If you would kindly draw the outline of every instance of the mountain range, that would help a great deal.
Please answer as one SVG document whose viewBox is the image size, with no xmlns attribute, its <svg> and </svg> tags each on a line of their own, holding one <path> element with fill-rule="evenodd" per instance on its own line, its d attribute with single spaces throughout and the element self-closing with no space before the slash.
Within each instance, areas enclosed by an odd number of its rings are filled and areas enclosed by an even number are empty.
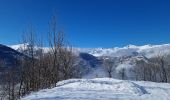
<svg viewBox="0 0 170 100">
<path fill-rule="evenodd" d="M 113 57 L 131 56 L 136 55 L 141 55 L 145 56 L 149 58 L 155 56 L 157 55 L 155 54 L 161 54 L 159 53 L 166 54 L 170 54 L 170 44 L 164 44 L 160 45 L 144 45 L 142 46 L 130 45 L 122 47 L 106 48 L 73 48 L 73 52 L 76 54 L 83 53 L 87 53 L 92 55 L 96 57 L 106 56 Z M 18 51 L 21 48 L 26 48 L 24 47 L 25 45 L 29 46 L 29 44 L 19 44 L 15 45 L 11 45 L 8 47 L 12 47 L 11 48 Z M 48 52 L 49 48 L 47 47 L 40 47 L 46 52 Z M 36 48 L 38 48 L 37 46 Z"/>
<path fill-rule="evenodd" d="M 83 67 L 84 74 L 87 74 L 83 77 L 97 77 L 95 76 L 101 77 L 106 76 L 104 72 L 103 65 L 103 59 L 109 58 L 107 59 L 112 59 L 112 61 L 116 61 L 116 65 L 115 71 L 117 72 L 123 68 L 130 69 L 128 68 L 132 68 L 135 63 L 135 61 L 142 60 L 146 60 L 146 61 L 150 58 L 156 56 L 160 54 L 166 55 L 170 55 L 170 44 L 163 44 L 161 45 L 147 45 L 141 46 L 129 45 L 124 47 L 106 48 L 73 48 L 73 51 L 76 56 L 76 58 L 77 64 L 81 65 L 82 69 Z M 20 54 L 20 48 L 23 48 L 24 44 L 22 44 L 7 46 L 1 44 L 0 47 L 0 62 L 3 62 L 4 64 L 4 66 L 1 66 L 0 67 L 1 70 L 5 68 L 5 66 L 8 67 L 9 68 L 15 65 L 19 57 L 23 57 L 24 56 L 21 52 Z M 47 47 L 36 47 L 37 49 L 41 48 L 46 52 L 48 52 L 49 48 Z M 29 46 L 27 43 L 26 46 Z M 114 76 L 118 77 L 115 75 L 114 75 Z"/>
<path fill-rule="evenodd" d="M 161 54 L 162 55 L 170 55 L 170 44 L 163 44 L 161 45 L 145 45 L 141 46 L 129 45 L 124 47 L 106 48 L 73 48 L 73 51 L 76 56 L 77 64 L 81 65 L 85 74 L 87 74 L 83 76 L 87 78 L 90 77 L 90 78 L 93 77 L 99 76 L 97 77 L 102 77 L 106 76 L 106 73 L 104 72 L 103 65 L 103 60 L 107 58 L 107 59 L 111 59 L 112 61 L 116 61 L 116 68 L 115 73 L 116 73 L 123 68 L 127 69 L 127 73 L 125 74 L 129 74 L 128 68 L 129 69 L 130 69 L 134 67 L 136 61 L 140 60 L 144 60 L 146 61 L 150 58 L 154 57 Z M 25 49 L 27 48 L 22 46 L 29 46 L 29 44 L 17 44 L 19 45 L 14 45 L 8 46 L 17 51 L 18 53 L 20 50 L 20 48 L 25 48 Z M 36 47 L 37 51 L 40 48 L 44 50 L 44 52 L 48 52 L 50 48 L 46 47 Z M 117 77 L 119 76 L 115 75 L 113 76 Z M 130 75 L 126 75 L 130 77 L 132 76 Z M 88 75 L 87 73 L 88 71 Z"/>
</svg>

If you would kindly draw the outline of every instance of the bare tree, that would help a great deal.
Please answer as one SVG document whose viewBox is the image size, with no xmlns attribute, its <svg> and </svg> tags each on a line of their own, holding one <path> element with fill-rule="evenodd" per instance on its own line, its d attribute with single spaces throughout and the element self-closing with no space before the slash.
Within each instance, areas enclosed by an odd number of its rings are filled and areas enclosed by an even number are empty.
<svg viewBox="0 0 170 100">
<path fill-rule="evenodd" d="M 65 40 L 65 36 L 64 32 L 58 31 L 57 30 L 56 16 L 53 16 L 52 20 L 50 24 L 49 41 L 50 50 L 49 55 L 50 53 L 50 59 L 52 60 L 51 65 L 51 74 L 52 78 L 51 82 L 55 85 L 55 83 L 56 83 L 60 80 L 71 78 L 76 76 L 74 75 L 77 75 L 77 71 L 76 71 L 78 67 L 74 65 L 75 59 L 75 58 L 72 51 L 72 47 L 71 47 L 67 45 L 66 46 Z"/>
<path fill-rule="evenodd" d="M 36 54 L 35 56 L 36 48 L 35 49 L 36 41 L 36 37 L 35 39 L 36 35 L 35 30 L 32 26 L 27 30 L 25 31 L 22 37 L 24 46 L 20 48 L 21 52 L 26 56 L 23 56 L 20 60 L 20 69 L 19 73 L 20 77 L 20 81 L 18 82 L 20 82 L 19 91 L 18 91 L 20 96 L 27 94 L 31 91 L 33 91 L 37 90 L 37 72 L 36 72 L 38 68 L 35 67 L 37 67 L 36 64 Z"/>
<path fill-rule="evenodd" d="M 126 75 L 125 74 L 125 68 L 121 68 L 123 69 L 120 69 L 118 73 L 118 74 L 122 77 L 120 78 L 124 80 Z"/>
<path fill-rule="evenodd" d="M 56 24 L 57 26 L 56 20 L 56 16 L 53 16 L 50 24 L 49 39 L 49 45 L 51 49 L 49 50 L 51 50 L 50 53 L 49 52 L 52 61 L 51 68 L 52 66 L 51 71 L 51 83 L 54 84 L 55 87 L 55 83 L 59 81 L 60 80 L 59 77 L 59 66 L 60 68 L 59 64 L 60 66 L 59 61 L 60 63 L 59 52 L 60 52 L 62 48 L 64 43 L 63 44 L 64 40 L 64 36 L 63 33 L 57 31 L 57 27 Z"/>
<path fill-rule="evenodd" d="M 135 70 L 136 72 L 137 80 L 151 81 L 158 82 L 168 82 L 168 75 L 167 71 L 169 66 L 168 65 L 167 60 L 166 62 L 167 55 L 166 57 L 165 53 L 158 53 L 157 56 L 151 58 L 146 61 L 143 60 L 139 61 L 136 62 Z"/>
<path fill-rule="evenodd" d="M 166 60 L 166 55 L 162 53 L 161 53 L 156 56 L 158 57 L 156 57 L 159 63 L 159 65 L 161 69 L 162 76 L 162 80 L 160 81 L 164 82 L 168 82 L 167 74 L 166 69 L 166 63 L 165 58 Z"/>
<path fill-rule="evenodd" d="M 3 74 L 6 75 L 4 82 L 5 83 L 6 83 L 4 90 L 5 90 L 4 94 L 8 95 L 9 99 L 9 100 L 13 100 L 17 98 L 25 95 L 28 94 L 33 91 L 38 91 L 39 89 L 55 87 L 57 82 L 61 80 L 67 79 L 75 77 L 78 77 L 79 70 L 75 63 L 75 57 L 72 50 L 72 47 L 68 46 L 66 46 L 64 34 L 63 32 L 58 32 L 56 26 L 56 20 L 54 16 L 50 24 L 50 29 L 49 36 L 48 40 L 50 48 L 48 52 L 44 52 L 42 48 L 38 47 L 43 47 L 43 43 L 42 36 L 38 42 L 38 38 L 37 40 L 35 29 L 31 26 L 27 31 L 25 31 L 23 36 L 22 37 L 22 42 L 24 45 L 20 48 L 20 52 L 24 55 L 21 57 L 19 57 L 19 63 L 17 71 L 17 73 L 14 69 Z M 16 85 L 17 85 L 18 90 L 15 89 Z M 17 80 L 16 82 L 16 78 L 17 76 Z"/>
<path fill-rule="evenodd" d="M 112 76 L 114 69 L 115 64 L 114 61 L 110 60 L 112 59 L 106 58 L 105 57 L 104 62 L 103 64 L 104 68 L 108 74 L 108 77 L 111 78 L 112 78 Z"/>
<path fill-rule="evenodd" d="M 1 87 L 1 91 L 0 92 L 3 94 L 1 94 L 4 99 L 13 100 L 15 100 L 19 97 L 16 91 L 16 89 L 17 91 L 16 86 L 18 82 L 18 76 L 17 78 L 18 72 L 16 66 L 12 66 L 10 69 L 6 70 L 4 70 L 3 75 L 3 80 L 1 84 L 0 83 Z"/>
<path fill-rule="evenodd" d="M 59 64 L 62 64 L 60 70 L 63 75 L 63 79 L 68 79 L 76 76 L 76 74 L 78 70 L 76 66 L 74 64 L 75 61 L 73 60 L 75 59 L 73 53 L 72 52 L 72 48 L 66 47 L 68 48 L 64 48 L 60 51 L 61 57 L 60 55 L 61 59 L 61 63 Z"/>
</svg>

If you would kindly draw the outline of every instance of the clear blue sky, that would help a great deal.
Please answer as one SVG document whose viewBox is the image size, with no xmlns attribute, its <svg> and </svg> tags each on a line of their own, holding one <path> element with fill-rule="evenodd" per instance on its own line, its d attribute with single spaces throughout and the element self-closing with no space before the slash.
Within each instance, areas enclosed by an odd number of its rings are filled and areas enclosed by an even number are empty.
<svg viewBox="0 0 170 100">
<path fill-rule="evenodd" d="M 48 30 L 48 22 L 55 11 L 57 15 L 58 26 L 65 30 L 67 38 L 72 45 L 78 47 L 112 47 L 117 46 L 121 47 L 130 44 L 138 45 L 151 44 L 157 44 L 170 43 L 170 0 L 0 0 L 0 43 L 9 45 L 18 43 L 20 36 L 22 32 L 29 24 L 33 24 L 37 30 L 38 34 L 43 34 L 45 35 Z"/>
</svg>

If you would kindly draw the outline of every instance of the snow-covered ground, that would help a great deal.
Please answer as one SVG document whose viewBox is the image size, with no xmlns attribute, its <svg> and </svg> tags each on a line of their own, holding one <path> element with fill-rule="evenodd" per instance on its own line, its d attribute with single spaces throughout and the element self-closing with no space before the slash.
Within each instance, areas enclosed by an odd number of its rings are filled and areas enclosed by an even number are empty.
<svg viewBox="0 0 170 100">
<path fill-rule="evenodd" d="M 23 100 L 170 100 L 170 84 L 166 83 L 142 82 L 137 81 L 133 81 L 121 80 L 106 78 L 98 78 L 94 79 L 73 79 L 62 81 L 57 83 L 57 87 L 51 89 L 47 89 L 39 91 L 40 92 L 33 93 L 23 98 L 20 99 Z"/>
</svg>

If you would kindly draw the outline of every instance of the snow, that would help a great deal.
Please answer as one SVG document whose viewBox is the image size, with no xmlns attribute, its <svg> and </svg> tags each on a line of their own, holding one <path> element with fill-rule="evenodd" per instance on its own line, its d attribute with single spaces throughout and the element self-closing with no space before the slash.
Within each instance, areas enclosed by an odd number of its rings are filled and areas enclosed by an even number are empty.
<svg viewBox="0 0 170 100">
<path fill-rule="evenodd" d="M 72 79 L 58 82 L 57 85 L 57 87 L 50 89 L 41 90 L 41 91 L 33 93 L 25 97 L 21 98 L 21 100 L 170 100 L 170 84 L 166 83 L 142 82 L 138 81 L 136 81 L 120 80 L 108 78 L 98 78 L 94 79 Z"/>
<path fill-rule="evenodd" d="M 27 43 L 23 43 L 25 44 L 19 44 L 8 46 L 15 50 L 18 50 L 22 48 L 22 49 L 26 49 L 29 44 Z"/>
<path fill-rule="evenodd" d="M 94 48 L 88 49 L 90 48 L 84 49 L 80 49 L 80 47 L 77 51 L 89 53 L 90 54 L 97 57 L 104 56 L 119 57 L 126 56 L 130 56 L 134 54 L 135 53 L 139 53 L 137 54 L 143 55 L 149 58 L 155 56 L 160 53 L 166 54 L 170 54 L 169 48 L 170 50 L 170 44 L 163 44 L 161 45 L 146 45 L 140 46 L 130 45 L 123 47 L 106 48 Z"/>
<path fill-rule="evenodd" d="M 25 44 L 20 44 L 12 45 L 8 46 L 11 47 L 13 49 L 18 51 L 23 50 L 27 50 L 29 46 L 29 43 L 23 43 Z M 35 46 L 34 48 L 35 50 L 42 49 L 44 53 L 46 53 L 51 50 L 50 49 L 49 47 L 41 47 Z"/>
</svg>

